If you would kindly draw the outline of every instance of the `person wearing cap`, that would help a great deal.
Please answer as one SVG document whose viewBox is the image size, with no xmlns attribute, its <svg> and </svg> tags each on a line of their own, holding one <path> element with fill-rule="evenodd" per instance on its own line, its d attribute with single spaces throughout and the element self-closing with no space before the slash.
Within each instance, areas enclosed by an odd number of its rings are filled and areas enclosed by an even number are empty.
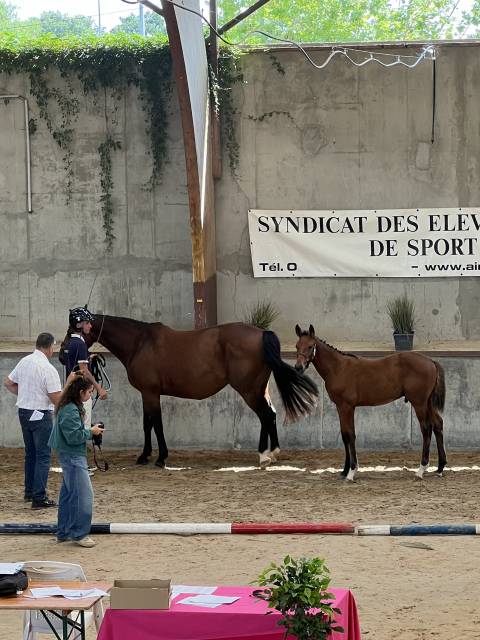
<svg viewBox="0 0 480 640">
<path fill-rule="evenodd" d="M 55 502 L 49 499 L 46 492 L 51 455 L 51 451 L 48 441 L 53 427 L 52 412 L 60 397 L 62 388 L 58 372 L 49 361 L 53 354 L 55 340 L 52 334 L 45 332 L 38 335 L 34 352 L 22 359 L 4 380 L 4 385 L 8 391 L 17 396 L 18 413 L 25 445 L 24 475 L 25 479 L 24 501 L 31 501 L 32 509 L 40 509 L 57 506 Z"/>
<path fill-rule="evenodd" d="M 62 344 L 61 353 L 63 353 L 63 363 L 66 369 L 66 376 L 69 376 L 72 371 L 80 371 L 90 379 L 101 400 L 107 399 L 107 392 L 92 376 L 89 369 L 90 355 L 84 337 L 90 333 L 94 317 L 89 310 L 83 307 L 79 307 L 69 310 L 69 326 L 66 339 Z M 92 407 L 92 398 L 90 397 L 84 404 L 84 422 L 87 427 L 91 427 Z"/>
</svg>

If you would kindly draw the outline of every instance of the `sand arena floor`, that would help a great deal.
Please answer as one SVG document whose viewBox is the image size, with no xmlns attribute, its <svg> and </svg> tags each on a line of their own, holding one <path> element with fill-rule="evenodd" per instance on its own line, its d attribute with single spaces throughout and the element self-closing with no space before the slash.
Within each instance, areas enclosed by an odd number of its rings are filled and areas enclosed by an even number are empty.
<svg viewBox="0 0 480 640">
<path fill-rule="evenodd" d="M 286 554 L 324 557 L 332 573 L 332 585 L 352 589 L 358 604 L 363 637 L 369 640 L 480 639 L 480 536 L 412 538 L 297 535 L 186 536 L 120 535 L 97 536 L 98 547 L 85 550 L 70 544 L 57 545 L 52 536 L 0 536 L 0 560 L 48 559 L 81 563 L 88 577 L 111 580 L 117 577 L 171 577 L 173 582 L 196 584 L 249 584 L 270 561 L 280 561 Z M 354 484 L 346 484 L 336 473 L 342 463 L 342 451 L 283 451 L 280 462 L 268 471 L 258 470 L 256 452 L 171 451 L 167 470 L 134 465 L 138 451 L 106 451 L 112 468 L 106 473 L 96 473 L 93 479 L 96 503 L 93 522 L 223 521 L 297 522 L 302 521 L 349 521 L 355 524 L 384 523 L 461 523 L 480 522 L 480 452 L 449 452 L 449 466 L 443 479 L 428 473 L 424 481 L 415 480 L 413 473 L 419 462 L 419 451 L 393 452 L 358 452 L 363 470 Z M 0 449 L 0 499 L 3 522 L 54 522 L 57 510 L 34 512 L 23 501 L 23 450 Z M 21 638 L 21 613 L 11 612 L 0 617 L 0 640 Z M 48 493 L 57 497 L 62 474 L 51 472 Z M 423 546 L 410 546 L 421 541 Z"/>
</svg>

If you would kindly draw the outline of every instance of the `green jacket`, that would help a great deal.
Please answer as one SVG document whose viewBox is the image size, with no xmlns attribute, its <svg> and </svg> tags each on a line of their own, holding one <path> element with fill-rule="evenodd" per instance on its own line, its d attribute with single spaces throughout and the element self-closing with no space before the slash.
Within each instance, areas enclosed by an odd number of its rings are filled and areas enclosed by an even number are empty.
<svg viewBox="0 0 480 640">
<path fill-rule="evenodd" d="M 48 443 L 50 447 L 61 453 L 65 453 L 74 456 L 87 456 L 86 441 L 92 439 L 92 433 L 90 429 L 85 428 L 78 408 L 74 403 L 70 403 L 59 409 Z"/>
</svg>

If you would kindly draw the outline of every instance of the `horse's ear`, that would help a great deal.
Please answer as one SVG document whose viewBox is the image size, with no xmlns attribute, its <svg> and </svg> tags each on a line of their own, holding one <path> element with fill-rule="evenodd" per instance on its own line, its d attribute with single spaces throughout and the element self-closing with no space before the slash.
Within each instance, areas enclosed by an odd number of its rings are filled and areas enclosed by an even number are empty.
<svg viewBox="0 0 480 640">
<path fill-rule="evenodd" d="M 295 329 L 296 335 L 299 337 L 301 337 L 302 333 L 300 326 L 297 324 L 296 323 Z"/>
<path fill-rule="evenodd" d="M 315 330 L 313 326 L 313 325 L 310 324 L 309 329 L 309 335 L 310 337 L 314 337 L 315 335 Z"/>
</svg>

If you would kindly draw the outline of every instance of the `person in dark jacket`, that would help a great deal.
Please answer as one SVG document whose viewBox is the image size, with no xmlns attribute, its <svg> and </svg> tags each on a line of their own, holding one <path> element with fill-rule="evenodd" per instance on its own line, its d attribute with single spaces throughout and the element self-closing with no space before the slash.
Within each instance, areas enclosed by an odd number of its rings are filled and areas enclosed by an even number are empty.
<svg viewBox="0 0 480 640">
<path fill-rule="evenodd" d="M 80 307 L 69 310 L 69 326 L 66 338 L 61 347 L 62 361 L 65 366 L 65 372 L 67 377 L 73 371 L 80 371 L 84 373 L 86 377 L 90 379 L 98 394 L 100 400 L 105 400 L 107 397 L 107 393 L 103 387 L 93 377 L 90 372 L 90 360 L 91 356 L 86 345 L 85 338 L 90 332 L 94 317 L 87 308 Z M 92 422 L 92 399 L 90 396 L 85 403 L 84 408 L 84 420 L 87 427 L 91 426 Z"/>
<path fill-rule="evenodd" d="M 63 481 L 60 492 L 57 531 L 57 542 L 63 542 L 70 540 L 83 547 L 95 547 L 95 541 L 89 537 L 93 510 L 93 490 L 88 471 L 86 442 L 94 435 L 102 434 L 103 429 L 97 425 L 87 427 L 84 423 L 84 404 L 94 391 L 93 383 L 80 372 L 74 378 L 64 389 L 57 406 L 55 423 L 49 441 L 50 447 L 56 450 L 58 459 L 63 471 Z"/>
</svg>

